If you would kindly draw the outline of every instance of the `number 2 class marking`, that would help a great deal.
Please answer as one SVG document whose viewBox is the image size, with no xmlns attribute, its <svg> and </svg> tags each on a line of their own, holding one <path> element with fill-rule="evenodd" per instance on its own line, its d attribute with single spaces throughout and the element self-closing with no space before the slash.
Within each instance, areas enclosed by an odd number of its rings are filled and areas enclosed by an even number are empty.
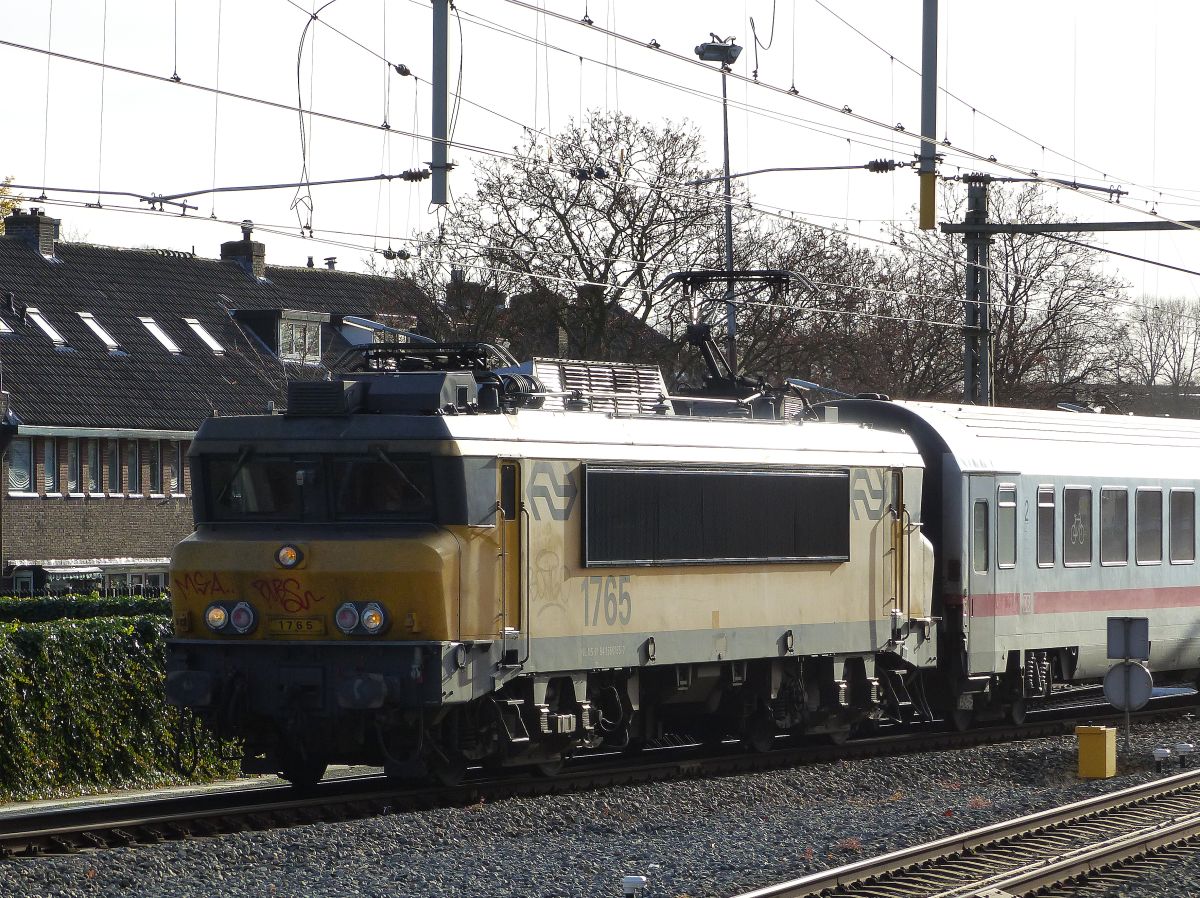
<svg viewBox="0 0 1200 898">
<path fill-rule="evenodd" d="M 603 621 L 609 626 L 615 626 L 618 622 L 624 626 L 630 622 L 632 613 L 632 598 L 628 586 L 632 578 L 628 575 L 612 576 L 588 576 L 581 581 L 581 589 L 583 596 L 583 627 L 599 627 L 603 608 Z"/>
</svg>

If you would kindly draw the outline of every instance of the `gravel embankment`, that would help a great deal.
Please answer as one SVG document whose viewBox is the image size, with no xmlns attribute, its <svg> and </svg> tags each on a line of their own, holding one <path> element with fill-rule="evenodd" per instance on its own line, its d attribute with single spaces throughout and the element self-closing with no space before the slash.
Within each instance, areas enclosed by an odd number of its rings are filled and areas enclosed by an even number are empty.
<svg viewBox="0 0 1200 898">
<path fill-rule="evenodd" d="M 1155 775 L 1148 754 L 1157 745 L 1200 740 L 1200 721 L 1185 719 L 1134 725 L 1134 756 L 1120 759 L 1121 775 L 1098 783 L 1075 779 L 1075 740 L 1067 737 L 941 753 L 816 766 L 735 777 L 654 784 L 399 815 L 339 824 L 324 824 L 64 857 L 0 861 L 0 896 L 82 896 L 310 898 L 396 898 L 400 896 L 618 896 L 623 874 L 648 875 L 647 898 L 723 896 L 1143 781 Z M 1108 894 L 1135 898 L 1200 894 L 1200 856 Z"/>
</svg>

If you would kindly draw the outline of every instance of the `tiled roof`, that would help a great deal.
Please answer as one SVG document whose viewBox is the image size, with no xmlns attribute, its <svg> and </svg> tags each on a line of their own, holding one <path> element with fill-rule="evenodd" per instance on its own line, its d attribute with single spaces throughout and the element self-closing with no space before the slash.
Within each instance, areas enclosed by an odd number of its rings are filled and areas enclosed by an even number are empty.
<svg viewBox="0 0 1200 898">
<path fill-rule="evenodd" d="M 0 238 L 0 316 L 14 333 L 0 333 L 0 379 L 11 396 L 12 409 L 26 425 L 181 430 L 192 430 L 215 410 L 222 415 L 262 411 L 270 399 L 282 406 L 288 377 L 324 377 L 323 368 L 282 363 L 227 313 L 233 309 L 288 309 L 373 316 L 381 289 L 395 284 L 384 279 L 324 269 L 267 268 L 265 281 L 255 280 L 235 263 L 171 253 L 58 243 L 54 262 L 42 257 L 29 244 L 14 238 Z M 71 351 L 59 350 L 37 326 L 10 313 L 4 294 L 11 291 L 19 305 L 39 309 L 68 342 Z M 128 354 L 110 353 L 77 313 L 89 311 Z M 334 327 L 323 327 L 324 360 L 331 364 L 348 346 Z M 139 320 L 139 316 L 151 316 L 183 351 L 171 355 Z M 216 356 L 182 319 L 196 318 L 226 351 Z"/>
</svg>

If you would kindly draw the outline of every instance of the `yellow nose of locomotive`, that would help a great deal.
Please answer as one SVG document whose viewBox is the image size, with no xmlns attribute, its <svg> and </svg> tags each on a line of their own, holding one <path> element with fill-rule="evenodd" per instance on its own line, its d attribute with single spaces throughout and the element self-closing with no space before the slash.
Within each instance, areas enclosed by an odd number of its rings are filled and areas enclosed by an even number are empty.
<svg viewBox="0 0 1200 898">
<path fill-rule="evenodd" d="M 457 543 L 449 533 L 428 528 L 403 539 L 334 538 L 282 541 L 265 537 L 230 539 L 229 535 L 194 534 L 176 547 L 171 566 L 171 595 L 176 635 L 184 638 L 319 640 L 363 639 L 410 640 L 450 640 L 458 637 Z"/>
</svg>

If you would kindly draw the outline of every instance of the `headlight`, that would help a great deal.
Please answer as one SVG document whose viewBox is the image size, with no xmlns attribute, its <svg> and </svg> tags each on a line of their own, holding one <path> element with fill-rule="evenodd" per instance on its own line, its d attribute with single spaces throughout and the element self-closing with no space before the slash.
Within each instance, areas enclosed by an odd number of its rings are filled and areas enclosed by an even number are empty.
<svg viewBox="0 0 1200 898">
<path fill-rule="evenodd" d="M 214 631 L 219 631 L 223 629 L 228 622 L 228 613 L 224 607 L 218 604 L 213 604 L 206 609 L 205 616 L 206 624 Z"/>
<path fill-rule="evenodd" d="M 279 548 L 276 553 L 276 560 L 279 565 L 285 568 L 293 568 L 297 566 L 303 558 L 303 554 L 298 547 L 289 544 Z"/>
<path fill-rule="evenodd" d="M 245 602 L 239 602 L 233 609 L 229 616 L 229 621 L 233 628 L 239 633 L 245 633 L 253 629 L 255 622 L 255 614 L 252 606 Z"/>
<path fill-rule="evenodd" d="M 360 622 L 363 629 L 372 634 L 378 633 L 383 628 L 386 621 L 385 615 L 381 607 L 376 603 L 370 603 L 363 610 L 360 617 Z"/>
<path fill-rule="evenodd" d="M 335 615 L 335 622 L 339 629 L 348 634 L 358 626 L 360 618 L 359 613 L 354 604 L 347 602 L 339 607 Z"/>
</svg>

